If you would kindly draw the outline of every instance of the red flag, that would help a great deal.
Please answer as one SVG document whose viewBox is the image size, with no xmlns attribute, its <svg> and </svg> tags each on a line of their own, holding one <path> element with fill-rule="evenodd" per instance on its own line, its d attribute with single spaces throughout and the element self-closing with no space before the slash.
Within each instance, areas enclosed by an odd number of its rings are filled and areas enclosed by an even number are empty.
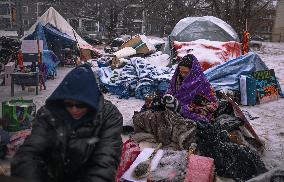
<svg viewBox="0 0 284 182">
<path fill-rule="evenodd" d="M 245 31 L 243 37 L 242 52 L 243 55 L 248 53 L 249 51 L 249 41 L 250 33 L 247 31 Z"/>
</svg>

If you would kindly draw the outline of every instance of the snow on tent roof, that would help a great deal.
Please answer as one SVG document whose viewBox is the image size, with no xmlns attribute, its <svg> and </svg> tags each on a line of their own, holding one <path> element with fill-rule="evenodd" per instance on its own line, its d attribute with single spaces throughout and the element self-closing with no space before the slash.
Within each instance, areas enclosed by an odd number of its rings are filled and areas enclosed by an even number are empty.
<svg viewBox="0 0 284 182">
<path fill-rule="evenodd" d="M 205 16 L 201 17 L 189 17 L 182 19 L 177 23 L 169 36 L 172 42 L 174 40 L 181 42 L 189 42 L 194 41 L 199 39 L 203 39 L 213 41 L 218 41 L 223 42 L 234 41 L 239 42 L 239 38 L 237 34 L 231 26 L 222 20 L 218 18 L 211 16 Z M 167 41 L 166 44 L 165 49 L 165 53 L 170 54 L 169 41 Z"/>
<path fill-rule="evenodd" d="M 201 17 L 189 17 L 182 19 L 177 23 L 172 32 L 170 35 L 172 36 L 176 36 L 190 27 L 195 22 L 210 22 L 216 25 L 222 29 L 228 34 L 232 37 L 232 40 L 237 41 L 239 41 L 238 35 L 237 34 L 231 26 L 222 20 L 218 18 L 211 16 L 205 16 Z M 196 26 L 194 33 L 197 32 L 203 32 L 204 30 L 205 29 L 199 28 L 199 30 Z M 216 41 L 221 41 L 219 40 L 213 40 Z M 212 24 L 211 25 L 212 27 Z"/>
</svg>

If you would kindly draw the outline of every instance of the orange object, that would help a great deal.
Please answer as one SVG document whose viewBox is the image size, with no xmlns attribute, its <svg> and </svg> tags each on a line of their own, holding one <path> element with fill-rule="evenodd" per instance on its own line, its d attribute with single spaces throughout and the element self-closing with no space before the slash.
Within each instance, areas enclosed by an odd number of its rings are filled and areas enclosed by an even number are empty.
<svg viewBox="0 0 284 182">
<path fill-rule="evenodd" d="M 41 64 L 42 62 L 42 55 L 40 49 L 40 47 L 39 40 L 37 40 L 38 56 L 38 64 Z"/>
<path fill-rule="evenodd" d="M 243 55 L 248 53 L 249 51 L 249 41 L 250 33 L 247 31 L 245 31 L 243 37 L 242 52 Z"/>
<path fill-rule="evenodd" d="M 19 50 L 18 55 L 18 64 L 21 71 L 22 71 L 24 67 L 23 62 L 23 54 L 21 50 Z"/>
</svg>

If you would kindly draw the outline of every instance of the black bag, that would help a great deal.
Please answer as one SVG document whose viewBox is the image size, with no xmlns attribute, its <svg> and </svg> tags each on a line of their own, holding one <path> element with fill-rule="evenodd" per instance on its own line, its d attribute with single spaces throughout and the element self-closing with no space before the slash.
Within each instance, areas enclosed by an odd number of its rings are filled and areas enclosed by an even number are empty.
<svg viewBox="0 0 284 182">
<path fill-rule="evenodd" d="M 215 165 L 217 174 L 224 177 L 232 178 L 236 181 L 245 181 L 252 178 L 257 175 L 261 174 L 267 171 L 266 167 L 258 154 L 247 147 L 236 144 L 231 142 L 227 131 L 222 129 L 220 123 L 209 124 L 207 123 L 201 123 L 197 123 L 198 128 L 197 133 L 197 139 L 198 149 L 201 155 L 204 156 L 213 158 Z"/>
<path fill-rule="evenodd" d="M 7 144 L 9 143 L 10 139 L 9 133 L 0 128 L 0 159 L 2 159 L 6 156 L 7 150 Z"/>
</svg>

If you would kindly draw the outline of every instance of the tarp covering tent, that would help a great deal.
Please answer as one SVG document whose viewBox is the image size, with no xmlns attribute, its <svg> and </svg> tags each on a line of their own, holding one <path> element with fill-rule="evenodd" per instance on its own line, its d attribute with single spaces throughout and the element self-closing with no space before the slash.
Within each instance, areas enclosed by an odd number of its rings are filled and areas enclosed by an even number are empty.
<svg viewBox="0 0 284 182">
<path fill-rule="evenodd" d="M 25 37 L 24 40 L 43 40 L 43 49 L 46 50 L 50 50 L 54 52 L 58 57 L 60 60 L 61 58 L 61 49 L 68 47 L 69 48 L 76 46 L 76 42 L 68 35 L 63 33 L 56 29 L 56 27 L 55 27 L 50 24 L 49 23 L 44 26 L 40 23 L 38 23 L 34 32 L 31 34 Z"/>
<path fill-rule="evenodd" d="M 56 28 L 61 32 L 70 36 L 72 40 L 76 41 L 77 39 L 80 48 L 85 52 L 94 52 L 92 53 L 86 54 L 86 53 L 81 57 L 83 61 L 84 60 L 90 59 L 93 57 L 87 57 L 91 55 L 95 55 L 97 56 L 101 54 L 99 51 L 89 44 L 84 40 L 77 34 L 69 23 L 52 7 L 50 7 L 36 22 L 26 33 L 24 37 L 21 39 L 24 39 L 35 31 L 37 25 L 40 23 L 44 26 L 47 24 L 49 24 Z"/>
<path fill-rule="evenodd" d="M 189 17 L 182 19 L 177 23 L 169 36 L 169 41 L 166 42 L 165 49 L 165 53 L 170 54 L 170 46 L 169 42 L 172 41 L 188 42 L 193 41 L 200 39 L 203 39 L 213 41 L 219 41 L 223 42 L 234 41 L 239 42 L 239 38 L 237 34 L 231 26 L 222 20 L 218 18 L 211 16 L 205 16 L 201 17 Z"/>
<path fill-rule="evenodd" d="M 211 67 L 222 64 L 232 59 L 238 58 L 241 54 L 241 44 L 237 42 L 233 41 L 226 42 L 212 41 L 201 39 L 197 39 L 199 40 L 188 42 L 182 42 L 174 41 L 173 46 L 173 53 L 175 50 L 176 58 L 177 59 L 179 59 L 183 57 L 188 54 L 192 54 L 195 55 L 199 62 L 204 72 L 204 70 L 206 70 Z"/>
<path fill-rule="evenodd" d="M 268 68 L 258 55 L 252 52 L 249 52 L 249 53 L 238 58 L 229 61 L 223 64 L 213 67 L 209 69 L 204 72 L 205 75 L 208 79 L 213 87 L 216 91 L 224 89 L 230 90 L 239 91 L 239 79 L 241 75 L 251 75 L 253 72 L 263 70 L 268 70 Z"/>
<path fill-rule="evenodd" d="M 72 48 L 76 45 L 75 41 L 71 39 L 71 37 L 66 34 L 63 33 L 58 30 L 50 24 L 46 24 L 44 27 L 41 23 L 38 23 L 34 32 L 31 34 L 25 37 L 24 40 L 43 40 L 43 62 L 47 65 L 48 69 L 48 75 L 53 75 L 55 71 L 55 66 L 60 62 L 61 56 L 61 50 L 66 47 Z"/>
</svg>

